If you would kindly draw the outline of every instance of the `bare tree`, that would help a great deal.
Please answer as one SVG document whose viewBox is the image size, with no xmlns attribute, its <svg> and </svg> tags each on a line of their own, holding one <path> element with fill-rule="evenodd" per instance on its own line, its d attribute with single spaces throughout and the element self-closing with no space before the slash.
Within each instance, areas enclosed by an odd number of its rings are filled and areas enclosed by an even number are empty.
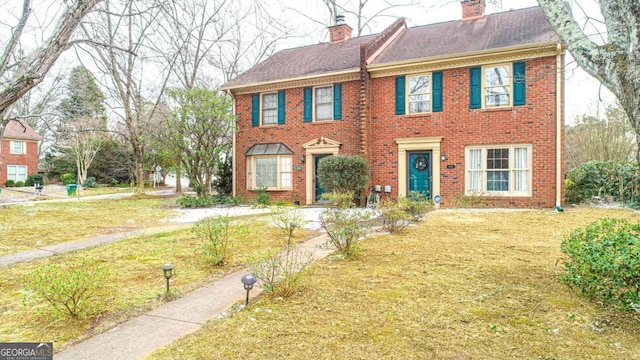
<svg viewBox="0 0 640 360">
<path fill-rule="evenodd" d="M 72 37 L 82 20 L 91 12 L 93 8 L 104 0 L 77 0 L 64 2 L 68 6 L 62 13 L 48 38 L 42 43 L 25 55 L 21 42 L 22 36 L 32 11 L 30 0 L 23 0 L 22 5 L 22 10 L 16 24 L 5 26 L 10 34 L 6 42 L 0 44 L 0 116 L 5 117 L 8 109 L 31 89 L 42 82 L 45 76 L 62 53 L 77 41 L 72 41 Z"/>
<path fill-rule="evenodd" d="M 578 64 L 588 73 L 598 80 L 614 94 L 623 108 L 636 135 L 640 135 L 640 33 L 638 25 L 640 21 L 640 3 L 635 0 L 599 0 L 599 6 L 603 22 L 594 20 L 597 16 L 584 12 L 579 2 L 573 2 L 574 12 L 564 1 L 548 0 L 538 0 L 538 3 L 563 42 Z M 580 10 L 589 23 L 598 22 L 595 28 L 603 28 L 594 37 L 590 36 L 586 28 L 594 29 L 578 23 L 574 14 L 580 14 Z M 640 146 L 636 153 L 636 160 L 640 163 Z M 636 136 L 636 142 L 640 141 L 640 136 Z"/>
<path fill-rule="evenodd" d="M 144 163 L 149 131 L 153 123 L 155 110 L 159 105 L 173 65 L 173 61 L 161 61 L 150 45 L 155 40 L 153 37 L 161 10 L 154 1 L 138 0 L 105 0 L 105 9 L 94 21 L 83 28 L 86 35 L 108 46 L 94 46 L 86 51 L 108 81 L 109 96 L 116 102 L 116 108 L 112 113 L 120 119 L 124 125 L 124 131 L 121 135 L 125 137 L 132 148 L 135 164 L 135 176 L 137 191 L 144 192 L 145 169 Z"/>
<path fill-rule="evenodd" d="M 577 120 L 575 124 L 566 128 L 566 158 L 567 172 L 572 170 L 591 160 L 624 162 L 632 160 L 636 152 L 636 144 L 635 137 L 624 112 L 619 106 L 609 106 L 606 110 L 604 119 L 591 115 L 584 115 Z"/>
</svg>

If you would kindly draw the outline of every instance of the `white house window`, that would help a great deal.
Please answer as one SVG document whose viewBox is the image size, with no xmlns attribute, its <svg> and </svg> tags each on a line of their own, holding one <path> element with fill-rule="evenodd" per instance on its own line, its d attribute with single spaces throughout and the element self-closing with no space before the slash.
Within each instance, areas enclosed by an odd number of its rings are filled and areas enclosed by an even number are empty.
<svg viewBox="0 0 640 360">
<path fill-rule="evenodd" d="M 465 190 L 468 195 L 530 196 L 531 196 L 531 162 L 531 145 L 503 145 L 470 147 L 466 147 L 466 169 Z"/>
<path fill-rule="evenodd" d="M 512 64 L 501 64 L 503 65 L 487 66 L 483 67 L 483 80 L 484 104 L 486 108 L 497 107 L 511 106 L 511 96 L 512 92 L 511 88 L 512 84 L 511 71 Z"/>
<path fill-rule="evenodd" d="M 10 141 L 10 153 L 13 154 L 26 154 L 26 143 L 22 141 Z"/>
<path fill-rule="evenodd" d="M 268 94 L 262 94 L 262 125 L 270 125 L 277 124 L 278 120 L 278 93 L 270 93 Z"/>
<path fill-rule="evenodd" d="M 8 180 L 12 180 L 16 182 L 19 181 L 26 181 L 27 177 L 27 166 L 19 165 L 8 165 L 7 168 L 7 178 Z"/>
<path fill-rule="evenodd" d="M 318 87 L 314 89 L 315 93 L 314 99 L 315 101 L 315 121 L 320 121 L 333 120 L 333 111 L 334 107 L 333 102 L 333 86 L 327 86 L 325 87 Z"/>
<path fill-rule="evenodd" d="M 407 93 L 409 94 L 408 99 L 409 113 L 423 113 L 431 111 L 431 76 L 428 74 L 424 75 L 412 76 L 409 77 Z"/>
<path fill-rule="evenodd" d="M 268 190 L 288 190 L 292 189 L 292 151 L 282 143 L 269 143 L 267 144 L 258 144 L 254 145 L 245 153 L 246 157 L 247 179 L 247 189 L 252 190 L 260 188 L 265 188 Z"/>
</svg>

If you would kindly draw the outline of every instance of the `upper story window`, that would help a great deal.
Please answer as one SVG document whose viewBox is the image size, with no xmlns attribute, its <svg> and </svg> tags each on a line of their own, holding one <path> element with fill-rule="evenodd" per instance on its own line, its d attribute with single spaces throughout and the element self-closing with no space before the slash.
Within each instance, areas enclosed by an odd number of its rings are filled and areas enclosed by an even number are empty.
<svg viewBox="0 0 640 360">
<path fill-rule="evenodd" d="M 334 108 L 333 103 L 333 86 L 327 86 L 323 87 L 316 87 L 314 90 L 315 107 L 314 118 L 315 121 L 320 121 L 333 120 L 333 112 Z"/>
<path fill-rule="evenodd" d="M 267 94 L 262 94 L 262 102 L 261 125 L 274 125 L 278 123 L 278 93 L 271 93 Z"/>
<path fill-rule="evenodd" d="M 431 77 L 429 73 L 424 75 L 412 76 L 408 77 L 408 90 L 407 88 L 408 95 L 409 113 L 425 113 L 431 111 Z"/>
<path fill-rule="evenodd" d="M 10 141 L 10 153 L 13 154 L 26 154 L 27 151 L 26 142 L 20 141 Z"/>
<path fill-rule="evenodd" d="M 474 109 L 487 108 L 485 109 L 498 108 L 505 108 L 513 106 L 521 106 L 526 104 L 526 80 L 525 73 L 526 67 L 524 62 L 517 62 L 513 63 L 488 65 L 481 67 L 474 67 L 470 68 L 470 108 Z"/>
<path fill-rule="evenodd" d="M 510 63 L 509 65 L 501 64 L 503 65 L 491 66 L 487 66 L 483 67 L 483 78 L 484 104 L 486 108 L 497 107 L 505 107 L 511 105 L 511 98 L 512 92 L 511 87 L 512 83 L 511 68 Z"/>
<path fill-rule="evenodd" d="M 255 94 L 251 96 L 251 122 L 252 126 L 258 126 L 265 125 L 269 126 L 276 125 L 281 125 L 285 124 L 286 108 L 285 109 L 286 104 L 285 91 L 279 91 L 276 93 Z"/>
<path fill-rule="evenodd" d="M 397 76 L 395 79 L 395 97 L 396 115 L 415 114 L 421 114 L 433 112 L 443 112 L 443 71 L 431 72 L 433 73 L 403 76 Z"/>
<path fill-rule="evenodd" d="M 330 85 L 304 88 L 303 92 L 304 112 L 303 116 L 304 122 L 324 122 L 342 119 L 342 85 L 341 83 Z"/>
<path fill-rule="evenodd" d="M 531 196 L 531 190 L 532 172 L 531 145 L 497 145 L 493 146 L 466 147 L 466 174 L 465 189 L 468 195 L 476 195 L 480 194 L 506 196 Z"/>
</svg>

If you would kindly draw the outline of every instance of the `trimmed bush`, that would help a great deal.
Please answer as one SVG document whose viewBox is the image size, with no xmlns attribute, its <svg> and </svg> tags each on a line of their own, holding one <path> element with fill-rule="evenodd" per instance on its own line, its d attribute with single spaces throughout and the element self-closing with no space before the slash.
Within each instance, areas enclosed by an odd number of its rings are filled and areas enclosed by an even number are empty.
<svg viewBox="0 0 640 360">
<path fill-rule="evenodd" d="M 44 180 L 43 175 L 39 174 L 32 174 L 31 176 L 30 174 L 25 182 L 25 186 L 33 186 L 36 184 L 44 185 Z"/>
<path fill-rule="evenodd" d="M 369 172 L 369 168 L 365 159 L 361 156 L 339 155 L 333 155 L 321 159 L 317 170 L 318 174 L 318 179 L 323 189 L 328 192 L 341 193 L 347 193 L 351 192 L 358 197 L 367 188 Z"/>
<path fill-rule="evenodd" d="M 26 184 L 22 181 L 17 181 L 15 184 L 16 187 L 24 187 L 25 185 Z"/>
<path fill-rule="evenodd" d="M 624 162 L 611 162 L 591 161 L 568 173 L 565 183 L 565 194 L 567 202 L 572 203 L 579 203 L 590 199 L 596 196 L 601 198 L 608 197 L 612 197 L 618 201 L 637 204 L 640 203 L 640 172 L 636 163 Z"/>
<path fill-rule="evenodd" d="M 98 185 L 95 177 L 88 177 L 85 181 L 83 185 L 86 188 L 94 188 L 98 187 Z"/>
<path fill-rule="evenodd" d="M 625 220 L 617 219 L 603 219 L 588 225 L 585 229 L 577 229 L 567 238 L 562 241 L 561 250 L 570 257 L 570 261 L 565 262 L 565 274 L 561 277 L 565 283 L 588 297 L 619 309 L 640 311 L 640 224 L 632 224 Z"/>
<path fill-rule="evenodd" d="M 15 181 L 10 179 L 6 181 L 5 184 L 6 187 L 15 187 Z"/>
<path fill-rule="evenodd" d="M 68 173 L 64 173 L 66 174 L 61 175 L 61 180 L 64 186 L 65 185 L 72 184 L 76 184 L 76 178 L 75 174 Z"/>
</svg>

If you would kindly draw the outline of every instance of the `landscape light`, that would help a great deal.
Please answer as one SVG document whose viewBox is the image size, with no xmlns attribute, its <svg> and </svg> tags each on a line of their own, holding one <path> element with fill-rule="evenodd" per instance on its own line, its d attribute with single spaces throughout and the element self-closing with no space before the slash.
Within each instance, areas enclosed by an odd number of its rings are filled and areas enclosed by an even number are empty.
<svg viewBox="0 0 640 360">
<path fill-rule="evenodd" d="M 173 271 L 175 267 L 173 264 L 166 264 L 161 267 L 163 271 L 164 276 L 166 280 L 166 292 L 169 293 L 170 287 L 169 280 L 173 275 Z"/>
<path fill-rule="evenodd" d="M 243 282 L 244 288 L 247 291 L 246 296 L 246 302 L 245 306 L 249 304 L 249 293 L 253 286 L 257 281 L 256 275 L 252 274 L 245 274 L 241 279 L 242 284 Z"/>
</svg>

